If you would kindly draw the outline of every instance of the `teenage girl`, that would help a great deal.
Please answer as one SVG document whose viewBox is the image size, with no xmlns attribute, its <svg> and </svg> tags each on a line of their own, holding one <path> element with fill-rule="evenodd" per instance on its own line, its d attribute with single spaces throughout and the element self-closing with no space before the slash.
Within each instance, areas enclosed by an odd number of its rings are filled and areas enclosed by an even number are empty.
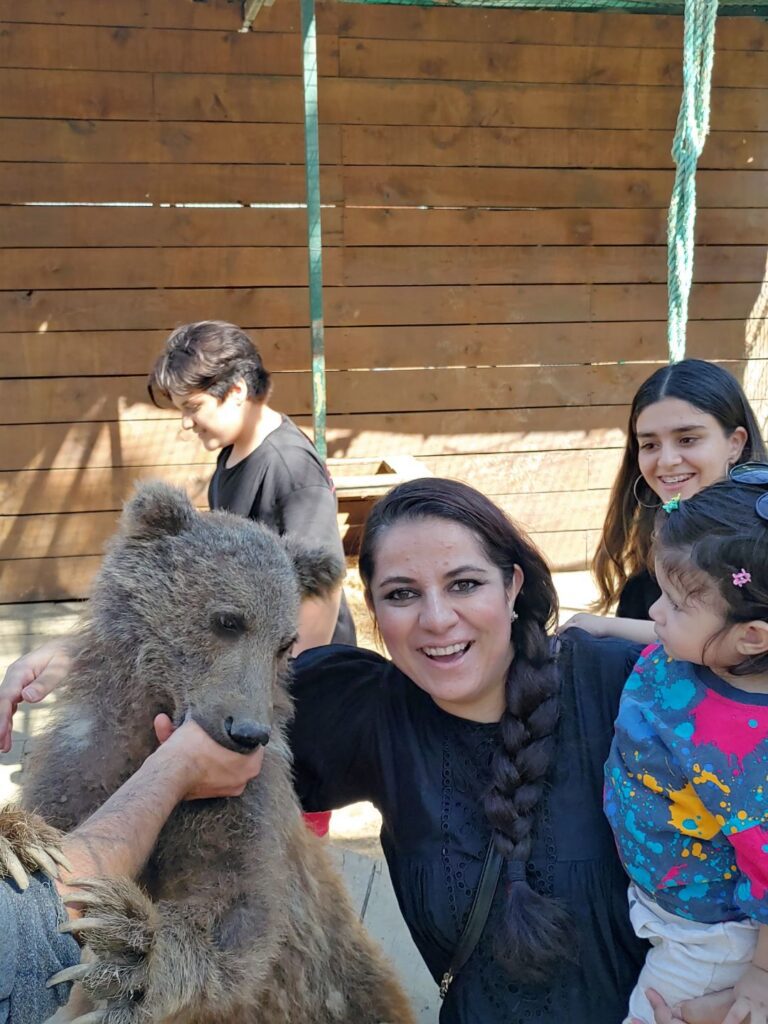
<svg viewBox="0 0 768 1024">
<path fill-rule="evenodd" d="M 600 541 L 591 566 L 599 591 L 594 614 L 578 613 L 563 628 L 578 626 L 597 636 L 617 636 L 646 644 L 655 637 L 648 610 L 659 597 L 659 588 L 650 571 L 649 560 L 654 517 L 660 506 L 677 496 L 687 500 L 703 488 L 725 477 L 730 466 L 753 460 L 766 460 L 766 451 L 754 413 L 739 383 L 727 370 L 703 360 L 689 359 L 657 369 L 640 387 L 632 403 L 623 458 L 614 483 Z M 607 615 L 616 605 L 616 619 Z"/>
<path fill-rule="evenodd" d="M 637 935 L 652 944 L 630 1003 L 628 1020 L 652 1024 L 654 1017 L 645 990 L 657 991 L 669 1005 L 707 992 L 734 989 L 723 1024 L 764 1023 L 768 1020 L 768 646 L 768 465 L 754 463 L 735 466 L 728 481 L 717 483 L 686 501 L 671 499 L 660 514 L 654 541 L 655 574 L 661 595 L 649 610 L 659 642 L 644 650 L 624 688 L 606 772 L 605 809 L 630 881 L 630 916 Z"/>
</svg>

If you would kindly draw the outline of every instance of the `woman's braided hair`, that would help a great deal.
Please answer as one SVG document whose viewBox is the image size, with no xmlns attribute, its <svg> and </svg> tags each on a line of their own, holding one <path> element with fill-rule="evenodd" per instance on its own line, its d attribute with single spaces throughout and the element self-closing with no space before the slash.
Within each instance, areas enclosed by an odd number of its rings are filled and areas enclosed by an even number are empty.
<svg viewBox="0 0 768 1024">
<path fill-rule="evenodd" d="M 542 555 L 520 529 L 498 507 L 472 487 L 448 479 L 422 478 L 397 486 L 374 506 L 365 524 L 359 557 L 360 574 L 369 599 L 378 541 L 382 533 L 397 522 L 434 518 L 461 524 L 477 537 L 490 561 L 500 569 L 506 585 L 512 582 L 515 566 L 521 567 L 525 581 L 514 606 L 518 617 L 510 629 L 514 655 L 506 681 L 506 707 L 500 722 L 501 743 L 494 754 L 491 785 L 485 797 L 484 807 L 496 846 L 505 859 L 504 886 L 504 933 L 496 940 L 497 953 L 514 979 L 537 984 L 549 979 L 560 962 L 574 959 L 574 942 L 570 914 L 557 902 L 534 891 L 526 881 L 525 866 L 531 854 L 533 826 L 554 757 L 559 709 L 559 679 L 555 655 L 547 633 L 557 621 L 558 601 L 551 574 Z"/>
</svg>

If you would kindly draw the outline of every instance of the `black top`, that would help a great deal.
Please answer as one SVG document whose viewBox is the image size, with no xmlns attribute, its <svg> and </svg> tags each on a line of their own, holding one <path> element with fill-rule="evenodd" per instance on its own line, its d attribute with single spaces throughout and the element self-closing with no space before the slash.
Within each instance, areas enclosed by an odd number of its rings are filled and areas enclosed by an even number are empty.
<svg viewBox="0 0 768 1024">
<path fill-rule="evenodd" d="M 490 761 L 498 739 L 498 725 L 474 723 L 446 713 L 387 660 L 370 651 L 336 646 L 304 652 L 295 663 L 296 716 L 291 735 L 298 791 L 306 810 L 328 809 L 367 798 L 383 813 L 381 840 L 399 905 L 415 942 L 436 982 L 448 967 L 473 898 L 490 835 L 481 800 L 490 778 Z M 497 898 L 478 946 L 454 982 L 440 1015 L 441 1024 L 620 1024 L 644 957 L 645 945 L 634 937 L 627 912 L 627 884 L 602 807 L 603 766 L 608 754 L 622 686 L 641 648 L 616 639 L 596 639 L 575 628 L 565 634 L 559 659 L 562 688 L 556 755 L 549 787 L 539 812 L 527 878 L 536 891 L 564 899 L 576 923 L 580 957 L 578 966 L 564 963 L 553 983 L 542 987 L 513 984 L 493 955 L 493 939 L 502 903 Z"/>
<path fill-rule="evenodd" d="M 343 559 L 344 554 L 337 521 L 337 503 L 332 481 L 315 448 L 300 429 L 287 417 L 283 416 L 281 425 L 271 432 L 253 452 L 230 469 L 225 466 L 233 446 L 221 450 L 208 492 L 209 506 L 213 509 L 222 509 L 260 522 L 281 534 L 291 533 L 305 541 L 331 550 Z M 334 643 L 354 644 L 356 640 L 354 623 L 343 592 L 338 619 L 332 639 Z"/>
<path fill-rule="evenodd" d="M 661 597 L 661 590 L 656 580 L 648 570 L 644 570 L 627 579 L 620 593 L 616 616 L 622 618 L 645 620 L 650 620 L 649 609 Z"/>
</svg>

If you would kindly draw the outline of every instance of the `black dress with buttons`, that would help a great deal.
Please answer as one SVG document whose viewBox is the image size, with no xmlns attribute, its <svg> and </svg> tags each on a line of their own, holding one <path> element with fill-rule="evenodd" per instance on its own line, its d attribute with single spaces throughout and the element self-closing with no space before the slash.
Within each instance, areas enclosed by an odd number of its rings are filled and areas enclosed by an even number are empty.
<svg viewBox="0 0 768 1024">
<path fill-rule="evenodd" d="M 490 761 L 498 740 L 498 725 L 474 723 L 447 713 L 388 661 L 369 651 L 335 645 L 306 652 L 295 662 L 296 717 L 291 731 L 298 791 L 306 810 L 329 809 L 367 798 L 383 813 L 382 844 L 401 912 L 433 978 L 438 982 L 449 964 L 473 899 L 490 834 L 483 810 L 483 795 L 490 780 Z M 603 766 L 607 756 L 621 689 L 639 653 L 639 647 L 620 640 L 593 638 L 578 629 L 566 632 L 560 653 L 561 709 L 555 757 L 546 794 L 538 814 L 527 878 L 536 891 L 565 901 L 577 927 L 578 962 L 564 965 L 550 985 L 532 986 L 512 983 L 493 952 L 503 901 L 495 899 L 484 934 L 469 961 L 454 982 L 440 1013 L 440 1024 L 621 1024 L 628 998 L 644 959 L 645 946 L 634 937 L 627 915 L 627 885 L 602 808 Z M 503 892 L 503 874 L 496 897 Z"/>
</svg>

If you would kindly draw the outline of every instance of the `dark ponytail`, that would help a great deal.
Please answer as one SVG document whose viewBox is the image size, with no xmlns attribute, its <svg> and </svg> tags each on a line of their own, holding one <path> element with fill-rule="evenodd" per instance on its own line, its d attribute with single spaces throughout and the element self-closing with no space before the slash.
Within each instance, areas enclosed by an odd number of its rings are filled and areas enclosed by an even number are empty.
<svg viewBox="0 0 768 1024">
<path fill-rule="evenodd" d="M 554 755 L 559 711 L 559 676 L 548 633 L 557 621 L 558 601 L 551 574 L 540 552 L 497 506 L 471 487 L 446 479 L 425 478 L 408 482 L 393 489 L 374 506 L 365 525 L 359 557 L 360 574 L 369 598 L 378 541 L 382 533 L 397 522 L 433 517 L 461 524 L 476 536 L 491 562 L 500 569 L 506 585 L 511 584 L 516 564 L 523 570 L 524 583 L 514 605 L 518 616 L 510 633 L 515 653 L 506 681 L 506 707 L 500 722 L 501 741 L 492 763 L 492 782 L 483 804 L 495 844 L 506 861 L 502 879 L 505 899 L 504 930 L 497 940 L 497 953 L 513 979 L 532 984 L 547 981 L 561 962 L 574 959 L 573 929 L 568 911 L 557 902 L 532 890 L 526 879 L 526 864 L 530 857 L 533 830 Z"/>
</svg>

